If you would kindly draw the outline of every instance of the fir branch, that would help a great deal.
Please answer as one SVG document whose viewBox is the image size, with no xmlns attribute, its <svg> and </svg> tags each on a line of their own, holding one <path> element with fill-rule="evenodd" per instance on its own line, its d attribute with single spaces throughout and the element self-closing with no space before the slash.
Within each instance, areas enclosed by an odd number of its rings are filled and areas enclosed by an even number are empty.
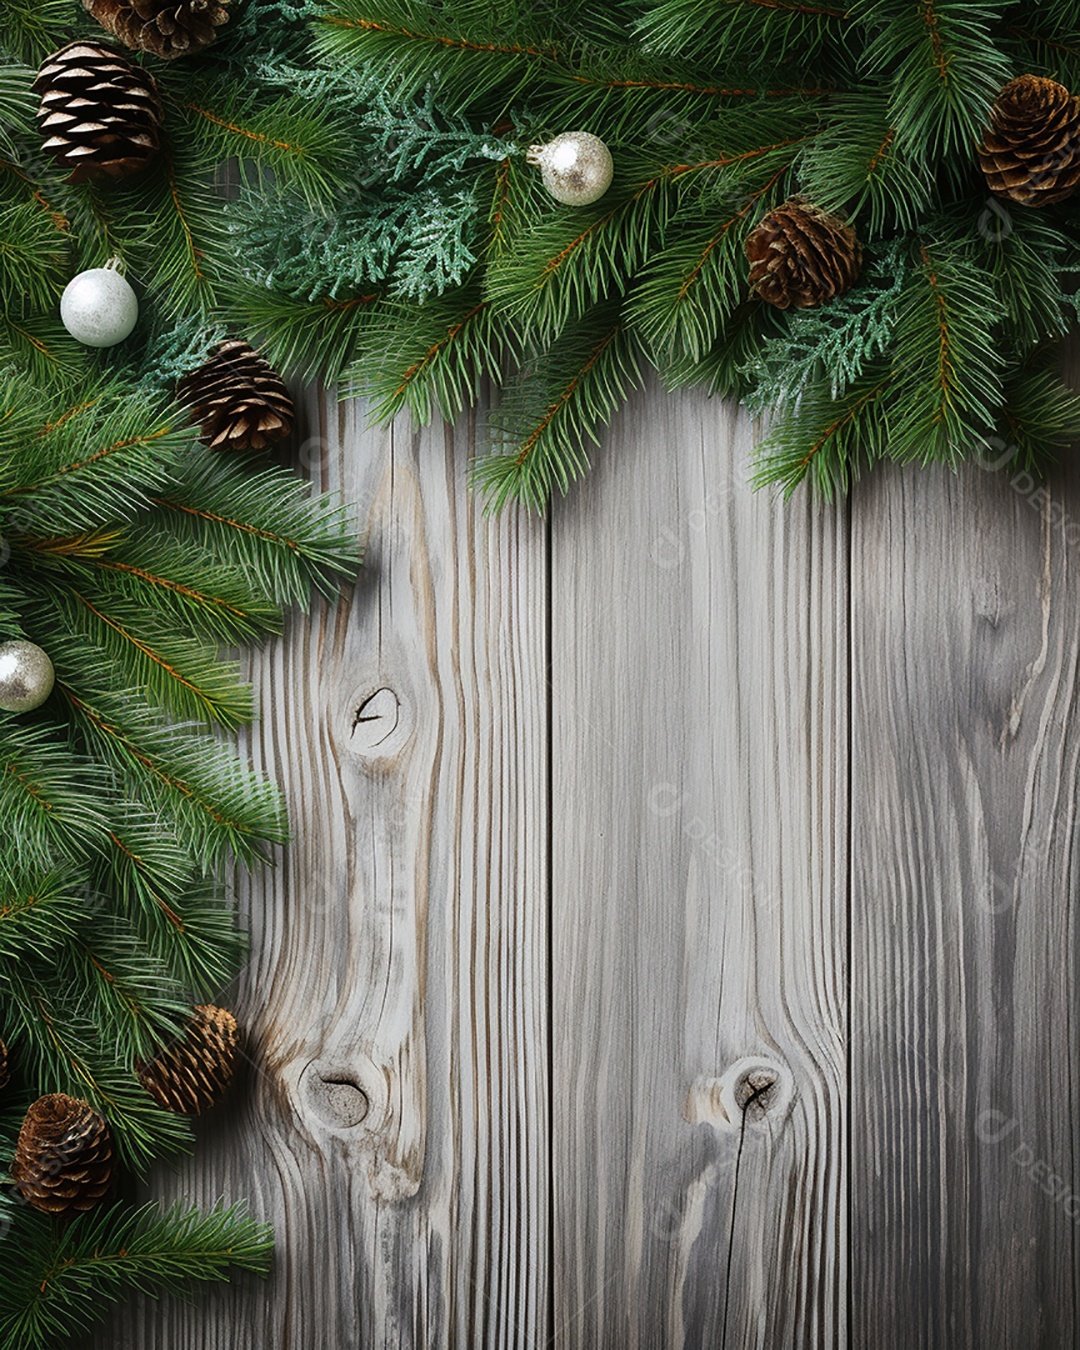
<svg viewBox="0 0 1080 1350">
<path fill-rule="evenodd" d="M 856 0 L 850 15 L 875 35 L 868 43 L 861 63 L 866 74 L 892 76 L 887 118 L 906 154 L 922 165 L 952 156 L 966 160 L 985 126 L 992 101 L 1010 75 L 1007 57 L 995 44 L 990 27 L 1000 14 L 997 6 L 958 0 Z"/>
<path fill-rule="evenodd" d="M 573 480 L 581 476 L 588 466 L 586 440 L 599 444 L 598 434 L 640 379 L 640 349 L 626 323 L 610 310 L 591 315 L 589 323 L 527 364 L 507 389 L 504 400 L 492 419 L 494 452 L 475 461 L 471 478 L 493 510 L 513 499 L 536 511 L 543 511 L 555 487 L 565 494 Z"/>
<path fill-rule="evenodd" d="M 166 1210 L 150 1204 L 139 1209 L 112 1209 L 76 1216 L 67 1226 L 49 1226 L 29 1215 L 17 1218 L 15 1249 L 19 1254 L 0 1292 L 0 1339 L 28 1350 L 47 1350 L 75 1330 L 86 1334 L 101 1319 L 107 1305 L 131 1290 L 154 1293 L 173 1290 L 185 1281 L 225 1280 L 230 1268 L 266 1274 L 271 1246 L 270 1229 L 247 1218 L 241 1208 L 219 1206 L 205 1214 L 178 1206 Z"/>
<path fill-rule="evenodd" d="M 419 422 L 428 423 L 436 413 L 451 421 L 473 400 L 481 372 L 498 373 L 501 355 L 508 347 L 504 326 L 490 303 L 475 288 L 457 294 L 454 305 L 430 301 L 422 306 L 384 305 L 366 335 L 364 350 L 351 373 L 360 388 L 374 399 L 373 418 L 384 421 L 407 407 Z"/>
</svg>

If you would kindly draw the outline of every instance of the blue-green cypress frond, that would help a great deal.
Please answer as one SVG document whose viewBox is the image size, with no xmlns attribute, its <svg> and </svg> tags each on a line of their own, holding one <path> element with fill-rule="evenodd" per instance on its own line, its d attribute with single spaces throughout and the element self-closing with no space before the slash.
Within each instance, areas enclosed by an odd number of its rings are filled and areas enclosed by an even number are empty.
<svg viewBox="0 0 1080 1350">
<path fill-rule="evenodd" d="M 901 242 L 887 245 L 867 266 L 856 288 L 820 308 L 790 311 L 782 317 L 783 332 L 765 342 L 743 371 L 752 388 L 745 401 L 754 414 L 763 414 L 798 401 L 805 389 L 812 384 L 827 385 L 833 397 L 839 397 L 864 371 L 888 349 L 896 332 L 902 294 L 907 283 L 907 250 Z"/>
</svg>

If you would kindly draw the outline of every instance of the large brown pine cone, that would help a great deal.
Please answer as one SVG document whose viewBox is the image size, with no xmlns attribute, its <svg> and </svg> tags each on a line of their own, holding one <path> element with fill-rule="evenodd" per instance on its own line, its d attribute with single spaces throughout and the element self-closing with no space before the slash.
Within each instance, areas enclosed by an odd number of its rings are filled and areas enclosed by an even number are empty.
<svg viewBox="0 0 1080 1350">
<path fill-rule="evenodd" d="M 1055 80 L 1026 74 L 1004 85 L 993 106 L 989 125 L 978 152 L 982 169 L 992 191 L 1018 204 L 1036 208 L 1062 201 L 1072 194 L 1080 181 L 1080 101 Z"/>
<path fill-rule="evenodd" d="M 239 1040 L 237 1022 L 230 1011 L 210 1005 L 195 1006 L 185 1033 L 159 1050 L 152 1060 L 138 1066 L 138 1075 L 145 1089 L 164 1108 L 182 1115 L 197 1115 L 217 1102 L 231 1081 L 234 1072 Z"/>
<path fill-rule="evenodd" d="M 33 91 L 42 95 L 38 117 L 39 129 L 47 137 L 43 148 L 69 170 L 72 183 L 101 178 L 121 179 L 142 169 L 157 155 L 161 144 L 162 108 L 154 78 L 115 51 L 95 43 L 75 41 L 49 57 L 40 69 Z"/>
<path fill-rule="evenodd" d="M 229 340 L 220 344 L 201 368 L 184 377 L 177 390 L 180 401 L 189 406 L 193 417 L 201 426 L 203 443 L 216 450 L 260 450 L 291 435 L 295 414 L 294 405 L 283 382 L 266 361 L 244 340 Z"/>
<path fill-rule="evenodd" d="M 105 29 L 131 49 L 147 51 L 167 60 L 198 52 L 214 41 L 217 29 L 228 22 L 228 0 L 83 0 L 83 6 Z"/>
<path fill-rule="evenodd" d="M 809 308 L 823 304 L 848 290 L 858 278 L 862 261 L 861 246 L 853 229 L 842 219 L 824 211 L 800 197 L 794 197 L 765 216 L 746 238 L 745 250 L 751 265 L 749 285 L 763 300 L 780 309 Z"/>
<path fill-rule="evenodd" d="M 110 1192 L 115 1174 L 115 1162 L 109 1128 L 104 1118 L 86 1102 L 61 1093 L 42 1096 L 29 1107 L 19 1135 L 12 1167 L 12 1176 L 16 1186 L 26 1201 L 36 1209 L 53 1214 L 90 1210 Z"/>
</svg>

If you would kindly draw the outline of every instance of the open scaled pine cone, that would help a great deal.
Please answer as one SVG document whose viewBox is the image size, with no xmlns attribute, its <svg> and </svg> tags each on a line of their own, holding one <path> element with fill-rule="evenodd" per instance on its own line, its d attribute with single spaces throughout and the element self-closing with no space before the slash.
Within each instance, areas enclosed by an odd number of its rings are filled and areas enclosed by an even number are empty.
<svg viewBox="0 0 1080 1350">
<path fill-rule="evenodd" d="M 104 1198 L 112 1188 L 116 1167 L 109 1127 L 104 1118 L 85 1101 L 59 1092 L 41 1097 L 31 1105 L 21 1127 L 12 1164 L 12 1175 L 16 1188 L 32 1207 L 53 1215 L 90 1210 Z"/>
<path fill-rule="evenodd" d="M 229 22 L 228 0 L 83 0 L 83 6 L 105 29 L 131 49 L 150 52 L 163 59 L 170 60 L 201 51 L 214 41 L 218 28 Z"/>
<path fill-rule="evenodd" d="M 185 1032 L 175 1040 L 162 1047 L 152 1059 L 138 1066 L 138 1076 L 145 1090 L 165 1109 L 181 1115 L 198 1115 L 216 1103 L 231 1082 L 235 1068 L 239 1038 L 235 1017 L 228 1010 L 210 1005 L 198 1005 L 194 1009 Z"/>
<path fill-rule="evenodd" d="M 749 286 L 766 302 L 781 310 L 816 307 L 847 291 L 858 278 L 862 262 L 862 249 L 854 231 L 844 220 L 817 207 L 800 197 L 794 197 L 767 214 L 747 236 L 744 249 L 751 264 Z"/>
<path fill-rule="evenodd" d="M 1004 85 L 996 100 L 978 153 L 982 169 L 992 192 L 1020 205 L 1037 208 L 1059 202 L 1072 195 L 1080 181 L 1080 101 L 1060 84 L 1051 79 L 1025 74 Z"/>
<path fill-rule="evenodd" d="M 294 405 L 283 382 L 267 361 L 244 340 L 233 339 L 221 343 L 204 365 L 181 379 L 177 392 L 180 401 L 190 408 L 194 420 L 200 424 L 203 442 L 214 450 L 260 450 L 291 435 L 295 416 Z"/>
<path fill-rule="evenodd" d="M 49 57 L 42 66 L 32 89 L 42 97 L 37 122 L 46 138 L 43 149 L 70 171 L 70 182 L 77 183 L 93 179 L 122 179 L 145 168 L 160 150 L 163 113 L 154 78 L 120 54 L 94 42 L 73 42 Z"/>
</svg>

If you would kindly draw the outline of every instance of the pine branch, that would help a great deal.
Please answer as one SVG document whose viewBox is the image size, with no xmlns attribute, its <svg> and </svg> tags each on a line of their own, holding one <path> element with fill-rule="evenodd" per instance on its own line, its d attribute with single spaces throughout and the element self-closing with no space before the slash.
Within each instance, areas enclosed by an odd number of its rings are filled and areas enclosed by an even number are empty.
<svg viewBox="0 0 1080 1350">
<path fill-rule="evenodd" d="M 506 331 L 492 305 L 475 288 L 456 294 L 454 304 L 429 301 L 423 305 L 383 305 L 366 336 L 364 349 L 351 373 L 359 388 L 374 399 L 373 419 L 385 421 L 407 407 L 421 424 L 429 423 L 436 413 L 452 422 L 463 409 L 474 401 L 482 372 L 497 372 L 508 341 Z"/>
<path fill-rule="evenodd" d="M 998 90 L 1010 76 L 1007 57 L 995 46 L 990 26 L 999 16 L 999 7 L 962 0 L 857 0 L 850 11 L 853 18 L 875 34 L 868 43 L 862 62 L 863 71 L 873 76 L 892 76 L 887 118 L 905 152 L 922 165 L 953 156 L 965 163 L 988 120 L 989 109 Z"/>
<path fill-rule="evenodd" d="M 0 1340 L 21 1350 L 47 1350 L 73 1331 L 87 1333 L 102 1317 L 106 1306 L 129 1291 L 170 1292 L 187 1281 L 225 1280 L 230 1269 L 266 1274 L 271 1248 L 270 1229 L 247 1218 L 241 1208 L 219 1206 L 205 1214 L 178 1206 L 165 1210 L 153 1205 L 134 1210 L 112 1209 L 75 1217 L 69 1225 L 52 1227 L 29 1215 L 16 1216 L 15 1248 L 19 1258 L 0 1291 Z"/>
<path fill-rule="evenodd" d="M 640 350 L 625 322 L 609 309 L 590 316 L 590 321 L 525 366 L 509 387 L 501 406 L 492 418 L 494 452 L 474 462 L 472 477 L 490 508 L 498 510 L 511 498 L 534 510 L 543 511 L 556 487 L 565 495 L 572 481 L 581 476 L 588 466 L 586 440 L 599 445 L 598 433 L 640 380 Z"/>
</svg>

